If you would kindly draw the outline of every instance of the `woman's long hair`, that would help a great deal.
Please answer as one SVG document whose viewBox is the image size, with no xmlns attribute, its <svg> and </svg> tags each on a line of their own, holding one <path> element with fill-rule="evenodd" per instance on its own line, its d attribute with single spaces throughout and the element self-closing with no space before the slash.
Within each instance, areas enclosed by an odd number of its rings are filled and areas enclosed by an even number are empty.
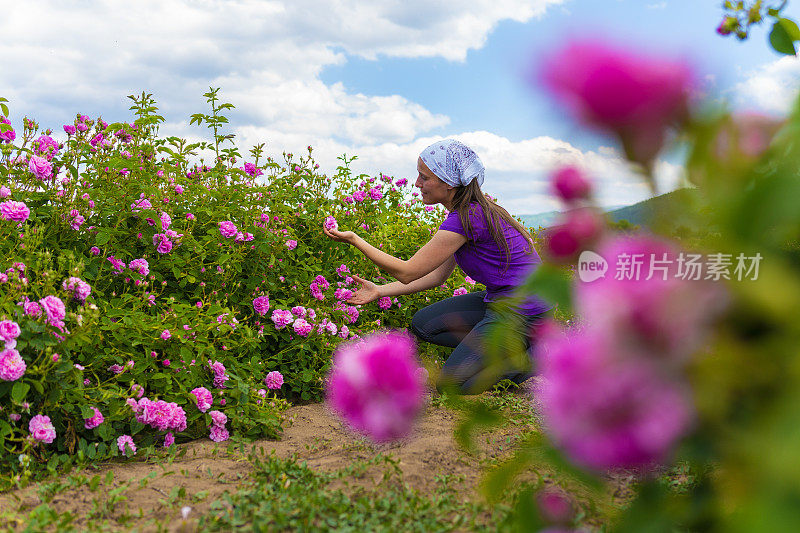
<svg viewBox="0 0 800 533">
<path fill-rule="evenodd" d="M 457 212 L 468 241 L 474 240 L 474 230 L 469 216 L 472 203 L 476 203 L 480 205 L 489 230 L 494 240 L 505 255 L 505 265 L 504 272 L 508 269 L 510 258 L 510 252 L 509 245 L 504 235 L 501 221 L 505 222 L 521 234 L 528 242 L 526 253 L 533 253 L 533 238 L 525 227 L 516 220 L 503 208 L 487 198 L 481 190 L 477 180 L 472 180 L 467 186 L 457 187 L 453 200 L 453 210 Z"/>
</svg>

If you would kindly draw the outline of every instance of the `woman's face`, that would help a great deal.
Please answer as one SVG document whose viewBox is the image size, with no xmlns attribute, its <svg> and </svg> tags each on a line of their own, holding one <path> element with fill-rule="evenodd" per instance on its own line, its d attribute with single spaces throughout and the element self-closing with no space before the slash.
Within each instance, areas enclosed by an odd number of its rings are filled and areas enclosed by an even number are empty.
<svg viewBox="0 0 800 533">
<path fill-rule="evenodd" d="M 452 199 L 454 192 L 454 188 L 441 180 L 425 165 L 421 158 L 418 158 L 417 168 L 418 172 L 418 176 L 415 185 L 420 191 L 422 202 L 427 205 L 432 205 L 440 203 L 447 205 Z"/>
</svg>

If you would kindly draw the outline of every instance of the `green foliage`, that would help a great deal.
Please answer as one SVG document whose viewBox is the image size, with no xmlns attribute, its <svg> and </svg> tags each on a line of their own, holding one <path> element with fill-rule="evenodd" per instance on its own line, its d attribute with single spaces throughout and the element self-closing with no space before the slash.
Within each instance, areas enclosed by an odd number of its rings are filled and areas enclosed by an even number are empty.
<svg viewBox="0 0 800 533">
<path fill-rule="evenodd" d="M 215 531 L 246 527 L 253 530 L 318 531 L 436 531 L 471 530 L 495 527 L 506 512 L 470 502 L 448 485 L 448 480 L 444 477 L 432 495 L 421 495 L 403 483 L 401 473 L 395 459 L 380 454 L 370 461 L 356 462 L 345 469 L 327 473 L 313 472 L 306 464 L 295 459 L 283 460 L 271 455 L 264 457 L 251 457 L 255 468 L 252 481 L 236 492 L 213 504 L 209 515 L 201 520 L 200 527 Z M 369 480 L 363 487 L 358 481 L 368 466 L 382 469 L 381 479 L 376 483 Z M 336 481 L 345 486 L 341 489 L 333 488 Z"/>
<path fill-rule="evenodd" d="M 0 243 L 0 268 L 9 278 L 0 291 L 0 319 L 12 320 L 22 328 L 16 346 L 28 368 L 18 381 L 0 381 L 0 473 L 0 484 L 22 483 L 39 471 L 54 472 L 73 461 L 96 461 L 120 455 L 115 440 L 122 434 L 132 435 L 138 447 L 160 446 L 164 435 L 137 421 L 127 402 L 134 396 L 133 384 L 144 387 L 146 397 L 176 403 L 187 413 L 187 429 L 175 435 L 178 441 L 207 436 L 211 418 L 197 409 L 191 390 L 202 386 L 213 391 L 214 408 L 227 414 L 229 431 L 247 438 L 278 437 L 287 401 L 320 401 L 332 353 L 343 337 L 360 335 L 381 327 L 408 327 L 412 313 L 431 299 L 449 296 L 465 279 L 459 273 L 439 289 L 395 300 L 385 312 L 374 303 L 357 310 L 336 302 L 333 290 L 351 283 L 336 268 L 345 264 L 350 271 L 377 282 L 385 280 L 380 271 L 352 248 L 329 240 L 321 231 L 324 216 L 336 215 L 341 228 L 351 228 L 395 256 L 409 257 L 431 236 L 442 213 L 427 211 L 388 177 L 353 176 L 346 155 L 332 177 L 320 174 L 310 152 L 301 158 L 286 153 L 281 164 L 269 158 L 256 167 L 264 145 L 253 148 L 256 163 L 234 168 L 238 151 L 220 146 L 233 138 L 220 130 L 228 121 L 221 113 L 234 107 L 218 102 L 218 88 L 204 94 L 212 108 L 211 115 L 195 114 L 192 120 L 214 130 L 215 167 L 189 164 L 207 144 L 157 136 L 162 120 L 151 94 L 131 96 L 135 121 L 108 124 L 79 116 L 75 124 L 85 124 L 87 129 L 70 135 L 50 161 L 57 176 L 40 181 L 29 169 L 26 158 L 39 154 L 43 141 L 36 123 L 28 118 L 15 144 L 4 142 L 0 170 L 0 184 L 12 192 L 8 200 L 26 203 L 31 216 L 23 223 L 0 219 L 6 237 Z M 253 299 L 268 295 L 272 311 L 300 306 L 313 311 L 314 332 L 305 337 L 254 312 Z M 63 328 L 51 325 L 45 315 L 27 315 L 22 304 L 41 301 L 45 296 L 57 296 L 67 305 Z M 58 436 L 51 445 L 29 439 L 28 422 L 36 414 L 49 415 Z M 89 283 L 92 292 L 83 303 L 62 285 L 71 276 Z M 264 375 L 273 370 L 283 373 L 285 385 L 261 399 Z M 319 302 L 308 287 L 320 275 L 332 284 Z M 224 364 L 228 378 L 223 389 L 213 385 L 212 362 Z M 83 427 L 96 406 L 106 421 L 94 430 Z M 239 238 L 225 238 L 219 229 L 224 220 L 237 225 Z M 143 257 L 150 265 L 145 275 L 126 265 Z M 380 191 L 361 202 L 351 200 L 354 191 Z M 173 248 L 158 251 L 159 235 L 168 235 Z M 340 335 L 332 335 L 321 328 L 324 320 L 334 323 Z M 24 465 L 17 458 L 22 455 L 34 459 Z"/>
<path fill-rule="evenodd" d="M 784 0 L 780 2 L 767 2 L 763 0 L 739 1 L 734 2 L 726 0 L 723 4 L 724 16 L 716 31 L 722 35 L 734 35 L 741 40 L 747 39 L 752 26 L 761 24 L 767 19 L 772 19 L 772 24 L 768 40 L 772 49 L 779 53 L 787 55 L 797 55 L 796 42 L 800 41 L 800 29 L 795 21 L 781 15 L 788 2 Z"/>
</svg>

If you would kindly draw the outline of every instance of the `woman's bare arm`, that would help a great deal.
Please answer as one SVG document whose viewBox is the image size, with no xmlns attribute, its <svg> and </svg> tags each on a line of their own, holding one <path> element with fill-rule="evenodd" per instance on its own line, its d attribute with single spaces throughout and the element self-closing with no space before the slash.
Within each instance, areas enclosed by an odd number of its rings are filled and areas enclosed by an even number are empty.
<svg viewBox="0 0 800 533">
<path fill-rule="evenodd" d="M 370 260 L 403 284 L 409 284 L 433 272 L 457 251 L 468 239 L 459 233 L 443 230 L 437 231 L 431 239 L 408 260 L 399 259 L 375 247 L 353 232 L 349 231 L 341 232 L 337 230 L 324 228 L 324 233 L 335 240 L 351 244 L 357 248 Z"/>
</svg>

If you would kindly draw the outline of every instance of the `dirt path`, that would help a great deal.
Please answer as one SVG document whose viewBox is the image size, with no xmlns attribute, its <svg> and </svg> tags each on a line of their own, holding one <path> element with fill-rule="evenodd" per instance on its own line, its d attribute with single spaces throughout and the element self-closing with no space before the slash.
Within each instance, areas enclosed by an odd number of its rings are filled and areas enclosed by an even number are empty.
<svg viewBox="0 0 800 533">
<path fill-rule="evenodd" d="M 186 453 L 172 461 L 157 459 L 146 462 L 110 462 L 82 474 L 90 479 L 98 473 L 103 481 L 92 490 L 88 483 L 47 494 L 45 483 L 0 496 L 0 510 L 18 510 L 20 518 L 50 498 L 48 505 L 58 513 L 71 512 L 75 517 L 72 525 L 80 529 L 96 521 L 105 521 L 113 528 L 133 528 L 178 530 L 181 519 L 181 507 L 191 507 L 190 516 L 198 516 L 207 512 L 211 503 L 228 491 L 234 491 L 242 480 L 247 479 L 251 466 L 245 455 L 255 446 L 281 458 L 296 456 L 314 470 L 327 471 L 344 468 L 354 461 L 373 458 L 379 453 L 393 456 L 402 472 L 403 482 L 423 493 L 432 492 L 438 475 L 451 475 L 467 498 L 477 497 L 476 487 L 482 477 L 480 465 L 483 460 L 503 454 L 509 449 L 514 438 L 525 428 L 520 426 L 506 426 L 480 436 L 481 452 L 471 456 L 460 449 L 452 436 L 459 414 L 444 407 L 429 406 L 419 421 L 413 434 L 396 443 L 375 446 L 349 432 L 323 403 L 293 407 L 287 412 L 293 422 L 286 427 L 281 441 L 260 441 L 241 447 L 230 444 L 199 440 L 179 445 Z M 2 529 L 19 527 L 20 523 L 7 523 Z M 360 482 L 368 484 L 374 481 L 368 475 Z"/>
</svg>

